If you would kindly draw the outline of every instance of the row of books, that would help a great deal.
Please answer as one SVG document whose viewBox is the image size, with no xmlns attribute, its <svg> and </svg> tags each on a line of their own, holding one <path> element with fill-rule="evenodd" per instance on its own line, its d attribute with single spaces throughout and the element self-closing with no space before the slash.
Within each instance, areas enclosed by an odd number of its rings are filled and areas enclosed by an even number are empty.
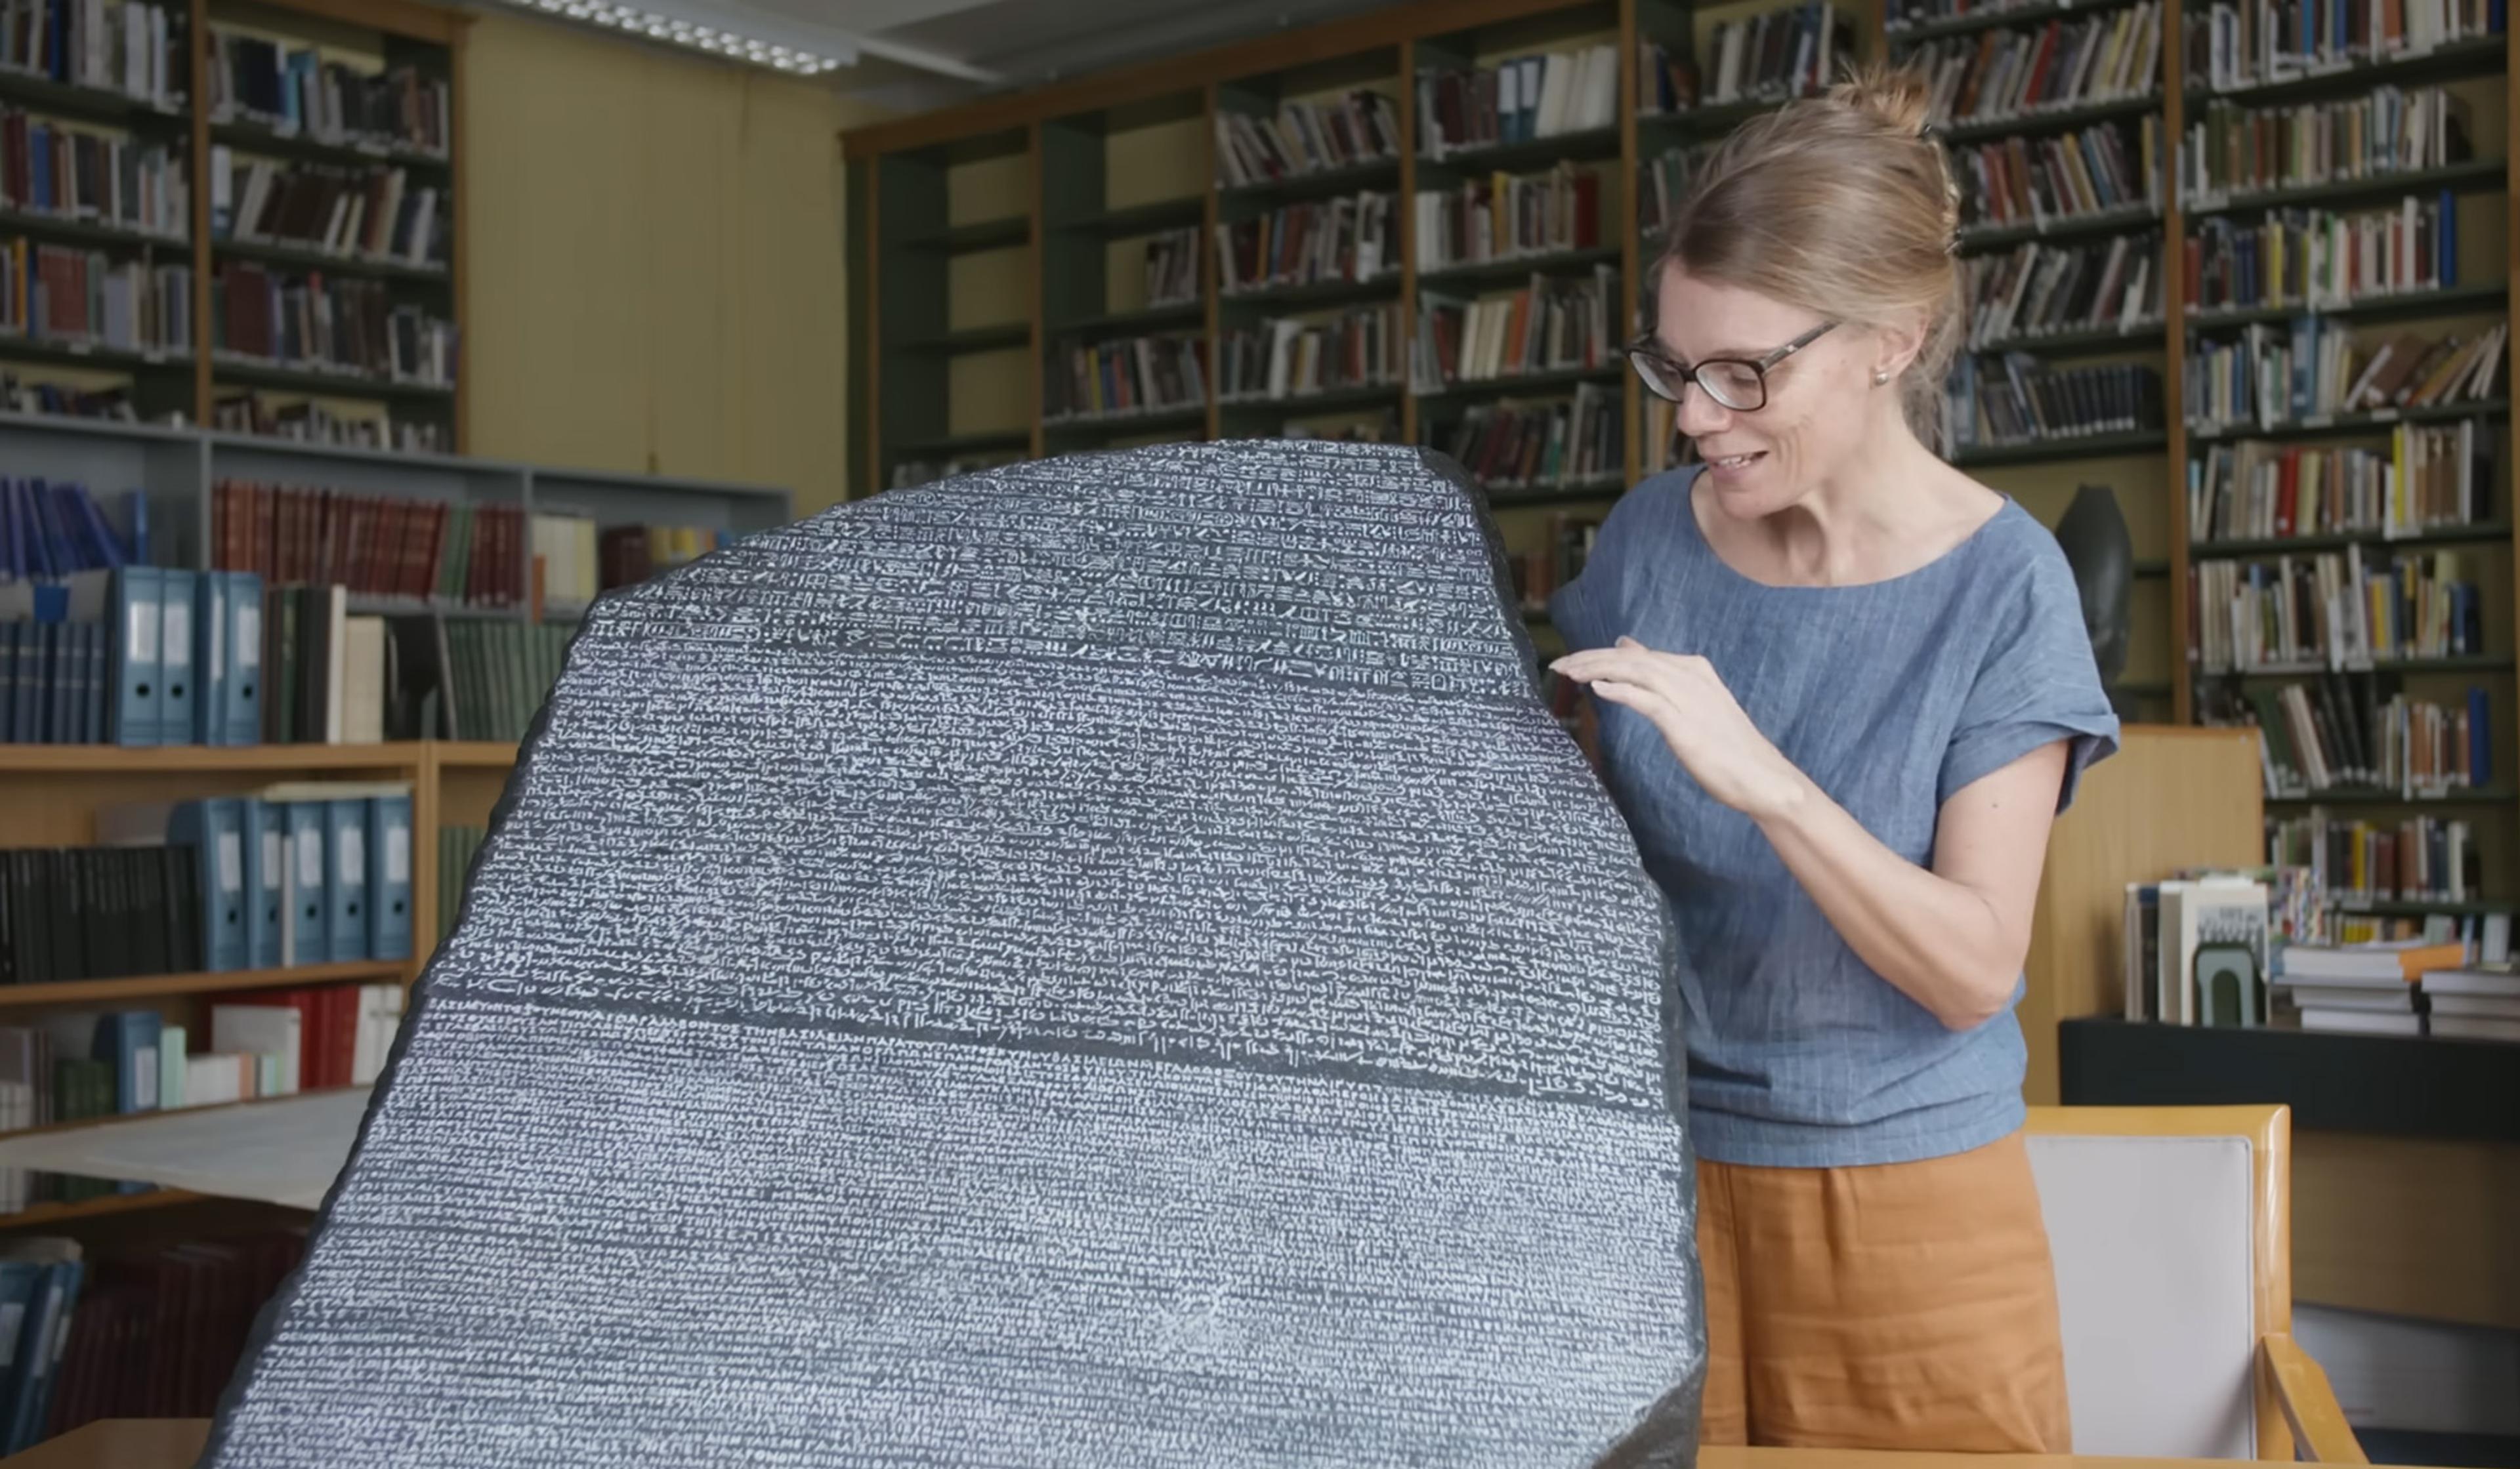
<svg viewBox="0 0 2520 1469">
<path fill-rule="evenodd" d="M 1503 401 L 1469 408 L 1437 442 L 1489 489 L 1564 490 L 1596 485 L 1623 475 L 1622 397 L 1615 387 L 1580 384 L 1571 398 L 1543 402 Z"/>
<path fill-rule="evenodd" d="M 2252 324 L 2229 340 L 2199 339 L 2188 348 L 2183 412 L 2189 424 L 2210 432 L 2318 424 L 2338 415 L 2389 412 L 2495 401 L 2500 388 L 2507 325 L 2499 322 L 2480 332 L 2441 334 L 2430 337 L 2402 332 L 2366 351 L 2348 329 L 2328 318 L 2306 317 L 2285 325 Z"/>
<path fill-rule="evenodd" d="M 2297 536 L 2368 535 L 2390 538 L 2491 519 L 2497 482 L 2495 435 L 2488 426 L 2471 420 L 2448 424 L 2397 424 L 2385 450 L 2357 445 L 2277 444 L 2254 440 L 2213 445 L 2187 465 L 2187 524 L 2197 541 L 2282 540 Z"/>
<path fill-rule="evenodd" d="M 1219 110 L 1216 118 L 1216 153 L 1220 185 L 1229 188 L 1250 187 L 1282 179 L 1358 166 L 1400 156 L 1400 124 L 1394 100 L 1379 92 L 1358 88 L 1330 101 L 1282 103 L 1273 116 Z"/>
<path fill-rule="evenodd" d="M 2186 239 L 2185 304 L 2188 311 L 2272 307 L 2334 308 L 2368 298 L 2442 289 L 2457 283 L 2457 208 L 2454 195 L 2446 189 L 2429 198 L 2408 195 L 2396 206 L 2346 211 L 2299 208 L 2269 210 L 2255 224 L 2229 216 L 2210 216 Z"/>
<path fill-rule="evenodd" d="M 190 64 L 185 42 L 187 11 L 181 7 L 131 0 L 8 0 L 0 6 L 0 68 L 31 74 L 68 85 L 110 92 L 166 111 L 180 107 L 190 87 Z"/>
<path fill-rule="evenodd" d="M 140 260 L 117 260 L 103 250 L 32 243 L 22 237 L 0 241 L 0 333 L 42 342 L 151 355 L 187 355 L 192 348 L 191 269 L 185 264 L 152 265 Z"/>
<path fill-rule="evenodd" d="M 27 984 L 179 973 L 238 971 L 410 957 L 413 797 L 408 782 L 295 781 L 273 784 L 243 796 L 106 807 L 96 812 L 97 846 L 8 849 L 0 904 L 5 904 L 5 983 Z"/>
<path fill-rule="evenodd" d="M 455 448 L 449 423 L 442 418 L 413 417 L 373 402 L 347 406 L 292 396 L 286 398 L 259 390 L 221 387 L 214 394 L 210 423 L 216 429 L 310 443 L 428 454 L 451 454 Z"/>
<path fill-rule="evenodd" d="M 2359 98 L 2253 108 L 2218 98 L 2204 105 L 2202 119 L 2189 122 L 2178 153 L 2179 197 L 2191 207 L 2216 206 L 2236 194 L 2385 177 L 2393 173 L 2441 167 L 2471 156 L 2466 103 L 2443 86 L 2403 89 L 2385 84 Z"/>
<path fill-rule="evenodd" d="M 535 553 L 542 556 L 547 543 L 554 546 L 546 560 L 544 606 L 554 615 L 571 615 L 584 609 L 604 591 L 639 584 L 657 574 L 682 566 L 732 543 L 736 534 L 723 528 L 656 523 L 601 525 L 590 515 L 536 513 Z"/>
<path fill-rule="evenodd" d="M 1697 177 L 1720 144 L 1709 142 L 1669 148 L 1639 166 L 1637 204 L 1639 231 L 1651 243 L 1664 233 L 1676 207 L 1688 197 Z"/>
<path fill-rule="evenodd" d="M 2383 903 L 2469 903 L 2481 898 L 2481 855 L 2469 821 L 2414 814 L 2395 821 L 2349 820 L 2318 812 L 2270 823 L 2270 850 L 2276 862 L 2317 870 L 2322 891 L 2348 906 Z"/>
<path fill-rule="evenodd" d="M 1579 577 L 1598 539 L 1600 516 L 1556 511 L 1550 515 L 1546 540 L 1541 549 L 1513 552 L 1508 560 L 1518 604 L 1527 615 L 1545 612 L 1554 592 Z"/>
<path fill-rule="evenodd" d="M 456 370 L 457 327 L 418 305 L 394 303 L 383 282 L 333 279 L 322 274 L 269 269 L 255 262 L 230 260 L 219 263 L 212 281 L 213 346 L 223 357 L 337 376 L 354 383 L 358 378 L 452 388 Z"/>
<path fill-rule="evenodd" d="M 203 916 L 209 910 L 197 845 L 163 845 L 0 849 L 0 985 L 200 972 L 208 968 L 210 929 Z"/>
<path fill-rule="evenodd" d="M 17 743 L 247 744 L 257 742 L 267 703 L 261 682 L 264 591 L 250 575 L 122 565 L 108 571 L 77 571 L 62 582 L 0 585 L 15 617 L 0 624 L 0 653 L 6 654 L 9 676 L 0 690 L 0 734 Z"/>
<path fill-rule="evenodd" d="M 1399 261 L 1394 193 L 1369 191 L 1348 197 L 1286 205 L 1249 219 L 1215 226 L 1219 290 L 1229 296 L 1281 288 L 1330 281 L 1365 282 L 1397 268 Z"/>
<path fill-rule="evenodd" d="M 1331 320 L 1280 319 L 1228 333 L 1221 350 L 1218 368 L 1220 397 L 1225 402 L 1282 400 L 1357 387 L 1402 384 L 1405 369 L 1399 308 L 1397 303 L 1350 310 Z"/>
<path fill-rule="evenodd" d="M 214 120 L 249 119 L 283 134 L 363 149 L 445 158 L 451 138 L 451 98 L 447 80 L 406 66 L 372 73 L 346 62 L 326 60 L 318 46 L 213 27 L 209 67 L 209 107 Z"/>
<path fill-rule="evenodd" d="M 1971 349 L 1982 349 L 2021 338 L 2084 332 L 2132 331 L 2162 324 L 2162 287 L 2154 268 L 2161 243 L 2158 233 L 2121 236 L 2081 244 L 2025 243 L 2009 250 L 1971 256 L 1961 261 L 1962 298 L 1967 302 L 1966 340 Z"/>
<path fill-rule="evenodd" d="M 244 1101 L 368 1085 L 379 1075 L 403 1012 L 403 991 L 399 983 L 204 995 L 205 1034 L 149 1009 L 60 1012 L 28 1026 L 0 1028 L 0 1127 L 8 1131 Z M 37 1203 L 72 1203 L 115 1193 L 145 1193 L 152 1185 L 128 1180 L 0 1168 L 0 1212 L 17 1213 Z"/>
<path fill-rule="evenodd" d="M 2423 55 L 2446 43 L 2499 34 L 2504 29 L 2503 0 L 2405 0 L 2392 4 L 2370 4 L 2363 0 L 2300 0 L 2281 6 L 2259 0 L 2220 0 L 2184 14 L 2184 76 L 2217 92 L 2318 75 L 2345 65 Z"/>
<path fill-rule="evenodd" d="M 2081 18 L 2057 17 L 2037 27 L 1996 28 L 1925 42 L 1906 52 L 1901 63 L 1925 71 L 1931 85 L 1930 115 L 1941 124 L 1994 122 L 2054 110 L 2153 94 L 2157 91 L 2162 11 L 2159 0 L 2142 0 Z"/>
<path fill-rule="evenodd" d="M 1996 359 L 1972 353 L 1958 359 L 1946 384 L 1947 416 L 1954 450 L 2031 443 L 2046 440 L 2161 428 L 2161 378 L 2156 370 L 2143 364 L 2099 364 L 2072 367 L 2051 364 L 2026 353 L 2012 352 Z"/>
<path fill-rule="evenodd" d="M 148 558 L 149 534 L 146 497 L 135 489 L 118 495 L 119 512 L 110 514 L 101 499 L 77 482 L 0 476 L 0 582 L 31 578 L 64 578 L 82 571 L 111 569 L 131 560 Z M 31 592 L 22 607 L 0 594 L 0 614 L 33 615 Z"/>
<path fill-rule="evenodd" d="M 1710 26 L 1702 59 L 1663 58 L 1661 69 L 1671 77 L 1669 91 L 1687 99 L 1675 111 L 1692 107 L 1778 101 L 1817 93 L 1847 70 L 1858 45 L 1858 23 L 1825 0 L 1803 0 L 1737 19 L 1719 21 Z M 1641 101 L 1660 102 L 1663 87 L 1641 93 Z"/>
<path fill-rule="evenodd" d="M 361 169 L 280 161 L 248 156 L 221 144 L 211 150 L 209 186 L 212 239 L 253 244 L 280 244 L 342 257 L 422 266 L 444 266 L 449 259 L 452 225 L 441 190 L 431 184 L 414 186 L 405 167 L 380 165 Z"/>
<path fill-rule="evenodd" d="M 1421 156 L 1439 160 L 1455 153 L 1607 128 L 1617 123 L 1618 63 L 1616 47 L 1607 43 L 1506 58 L 1488 65 L 1457 68 L 1420 68 L 1416 80 L 1418 143 Z"/>
<path fill-rule="evenodd" d="M 271 583 L 340 584 L 364 601 L 382 601 L 419 606 L 503 608 L 520 604 L 526 580 L 526 515 L 521 506 L 459 504 L 377 495 L 326 486 L 222 479 L 212 485 L 210 500 L 210 561 L 215 568 L 254 573 Z"/>
<path fill-rule="evenodd" d="M 432 937 L 435 944 L 442 944 L 455 928 L 472 866 L 486 840 L 486 827 L 472 825 L 441 824 L 438 834 L 438 859 L 436 872 L 436 931 Z"/>
<path fill-rule="evenodd" d="M 1045 421 L 1059 422 L 1121 419 L 1203 405 L 1206 399 L 1205 343 L 1196 334 L 1160 334 L 1095 342 L 1068 341 L 1055 350 L 1045 376 Z"/>
<path fill-rule="evenodd" d="M 1613 334 L 1620 316 L 1618 272 L 1615 267 L 1603 262 L 1584 278 L 1554 279 L 1535 273 L 1525 287 L 1512 292 L 1466 300 L 1430 291 L 1421 292 L 1412 371 L 1419 391 L 1437 391 L 1443 386 L 1552 372 L 1599 368 L 1617 362 L 1620 342 Z"/>
<path fill-rule="evenodd" d="M 2510 942 L 2511 914 L 2507 912 L 2457 913 L 2449 911 L 2422 912 L 2419 905 L 2417 913 L 2400 913 L 2340 909 L 2334 913 L 2329 925 L 2334 943 L 2426 942 L 2459 944 L 2472 962 L 2507 964 L 2511 957 Z"/>
<path fill-rule="evenodd" d="M 2158 118 L 2148 115 L 2134 122 L 2101 123 L 2042 138 L 2012 137 L 1956 149 L 1952 161 L 1959 191 L 1962 227 L 2036 227 L 2104 212 L 2159 206 L 2160 132 Z"/>
<path fill-rule="evenodd" d="M 58 1437 L 96 1420 L 163 1417 L 209 1418 L 241 1360 L 255 1318 L 304 1257 L 304 1228 L 283 1227 L 141 1246 L 126 1243 L 92 1262 L 64 1333 L 47 1418 L 37 1436 Z"/>
<path fill-rule="evenodd" d="M 2317 949 L 2287 946 L 2278 957 L 2277 992 L 2305 1031 L 2370 1035 L 2430 1036 L 2461 1040 L 2520 1041 L 2520 975 L 2505 962 L 2488 967 L 2468 964 L 2461 943 L 2415 941 Z"/>
<path fill-rule="evenodd" d="M 1419 190 L 1416 200 L 1416 248 L 1419 270 L 1597 247 L 1603 244 L 1600 175 L 1562 160 L 1547 172 L 1517 177 L 1500 173 L 1445 191 Z"/>
<path fill-rule="evenodd" d="M 11 107 L 0 109 L 0 207 L 121 229 L 180 244 L 191 236 L 191 206 L 184 156 L 162 144 L 61 121 Z"/>
<path fill-rule="evenodd" d="M 2014 14 L 2046 13 L 2046 0 L 1890 0 L 1885 18 L 1885 34 L 1895 40 L 1904 32 L 1934 23 L 1967 18 L 1977 19 Z"/>
<path fill-rule="evenodd" d="M 2124 1014 L 2128 1019 L 2192 1026 L 2236 1028 L 2266 1024 L 2271 958 L 2276 942 L 2270 883 L 2248 873 L 2184 871 L 2169 879 L 2127 882 L 2124 892 L 2121 955 Z"/>
<path fill-rule="evenodd" d="M 114 602 L 105 616 L 0 622 L 0 734 L 12 742 L 162 744 L 356 743 L 428 738 L 517 741 L 555 682 L 571 625 L 445 618 L 436 612 L 353 616 L 339 585 L 261 588 L 250 574 L 126 567 L 112 573 Z"/>
<path fill-rule="evenodd" d="M 1187 227 L 1150 234 L 1143 244 L 1146 301 L 1150 309 L 1195 302 L 1199 297 L 1198 234 L 1196 227 Z"/>
<path fill-rule="evenodd" d="M 2338 791 L 2390 791 L 2408 799 L 2490 784 L 2494 778 L 2491 703 L 2483 688 L 2471 688 L 2459 704 L 2446 704 L 2407 696 L 2395 676 L 2363 672 L 2321 674 L 2278 687 L 2238 688 L 2209 685 L 2200 721 L 2212 725 L 2250 725 L 2258 731 L 2266 795 L 2272 798 L 2294 798 Z"/>
<path fill-rule="evenodd" d="M 2199 670 L 2208 675 L 2254 671 L 2302 671 L 2370 667 L 2374 661 L 2477 654 L 2484 650 L 2482 596 L 2454 551 L 2372 554 L 2351 545 L 2344 552 L 2281 556 L 2271 561 L 2206 560 L 2193 567 Z"/>
<path fill-rule="evenodd" d="M 140 416 L 134 405 L 130 385 L 94 386 L 54 380 L 47 377 L 22 376 L 16 367 L 0 366 L 0 411 L 127 423 L 137 422 Z"/>
</svg>

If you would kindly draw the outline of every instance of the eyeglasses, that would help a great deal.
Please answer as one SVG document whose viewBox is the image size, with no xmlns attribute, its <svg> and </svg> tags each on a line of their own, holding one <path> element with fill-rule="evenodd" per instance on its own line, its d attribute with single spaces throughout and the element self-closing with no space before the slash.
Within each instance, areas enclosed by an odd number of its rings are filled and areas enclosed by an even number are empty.
<svg viewBox="0 0 2520 1469">
<path fill-rule="evenodd" d="M 1664 350 L 1649 332 L 1627 347 L 1630 362 L 1649 391 L 1678 404 L 1688 383 L 1694 380 L 1716 403 L 1735 412 L 1751 412 L 1763 408 L 1768 400 L 1766 373 L 1838 325 L 1830 320 L 1756 359 L 1713 358 L 1692 365 L 1680 362 Z"/>
</svg>

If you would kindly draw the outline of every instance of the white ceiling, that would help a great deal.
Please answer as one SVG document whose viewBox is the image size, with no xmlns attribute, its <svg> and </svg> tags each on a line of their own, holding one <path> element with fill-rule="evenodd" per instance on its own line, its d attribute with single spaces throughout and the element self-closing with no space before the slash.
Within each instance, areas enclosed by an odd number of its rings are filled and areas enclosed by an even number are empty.
<svg viewBox="0 0 2520 1469">
<path fill-rule="evenodd" d="M 821 37 L 828 55 L 856 51 L 857 63 L 827 74 L 832 86 L 878 106 L 906 111 L 922 110 L 1168 56 L 1380 7 L 1390 0 L 682 0 L 675 9 L 730 31 Z"/>
</svg>

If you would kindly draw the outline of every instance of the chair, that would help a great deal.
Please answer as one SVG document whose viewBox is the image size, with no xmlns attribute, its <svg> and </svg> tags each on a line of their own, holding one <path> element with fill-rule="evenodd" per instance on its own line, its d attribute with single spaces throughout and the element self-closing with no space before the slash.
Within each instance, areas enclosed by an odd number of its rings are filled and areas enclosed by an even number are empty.
<svg viewBox="0 0 2520 1469">
<path fill-rule="evenodd" d="M 2289 1108 L 2267 1105 L 2204 1107 L 2032 1107 L 2026 1138 L 2055 1263 L 2075 1449 L 2079 1454 L 2293 1459 L 2296 1440 L 2314 1462 L 2366 1463 L 2321 1368 L 2292 1340 L 2291 1331 Z"/>
</svg>

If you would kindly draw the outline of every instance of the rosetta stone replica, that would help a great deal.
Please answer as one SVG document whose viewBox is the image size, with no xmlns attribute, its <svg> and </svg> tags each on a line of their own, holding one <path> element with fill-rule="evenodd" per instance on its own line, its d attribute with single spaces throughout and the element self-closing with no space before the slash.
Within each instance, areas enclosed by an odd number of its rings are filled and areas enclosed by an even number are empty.
<svg viewBox="0 0 2520 1469">
<path fill-rule="evenodd" d="M 1268 442 L 1155 447 L 1029 463 L 880 495 L 751 539 L 596 605 L 530 737 L 299 1273 L 263 1313 L 202 1460 L 221 1469 L 589 1465 L 1691 1465 L 1705 1352 L 1666 925 L 1621 818 L 1546 707 L 1480 495 L 1448 461 L 1391 445 Z"/>
</svg>

